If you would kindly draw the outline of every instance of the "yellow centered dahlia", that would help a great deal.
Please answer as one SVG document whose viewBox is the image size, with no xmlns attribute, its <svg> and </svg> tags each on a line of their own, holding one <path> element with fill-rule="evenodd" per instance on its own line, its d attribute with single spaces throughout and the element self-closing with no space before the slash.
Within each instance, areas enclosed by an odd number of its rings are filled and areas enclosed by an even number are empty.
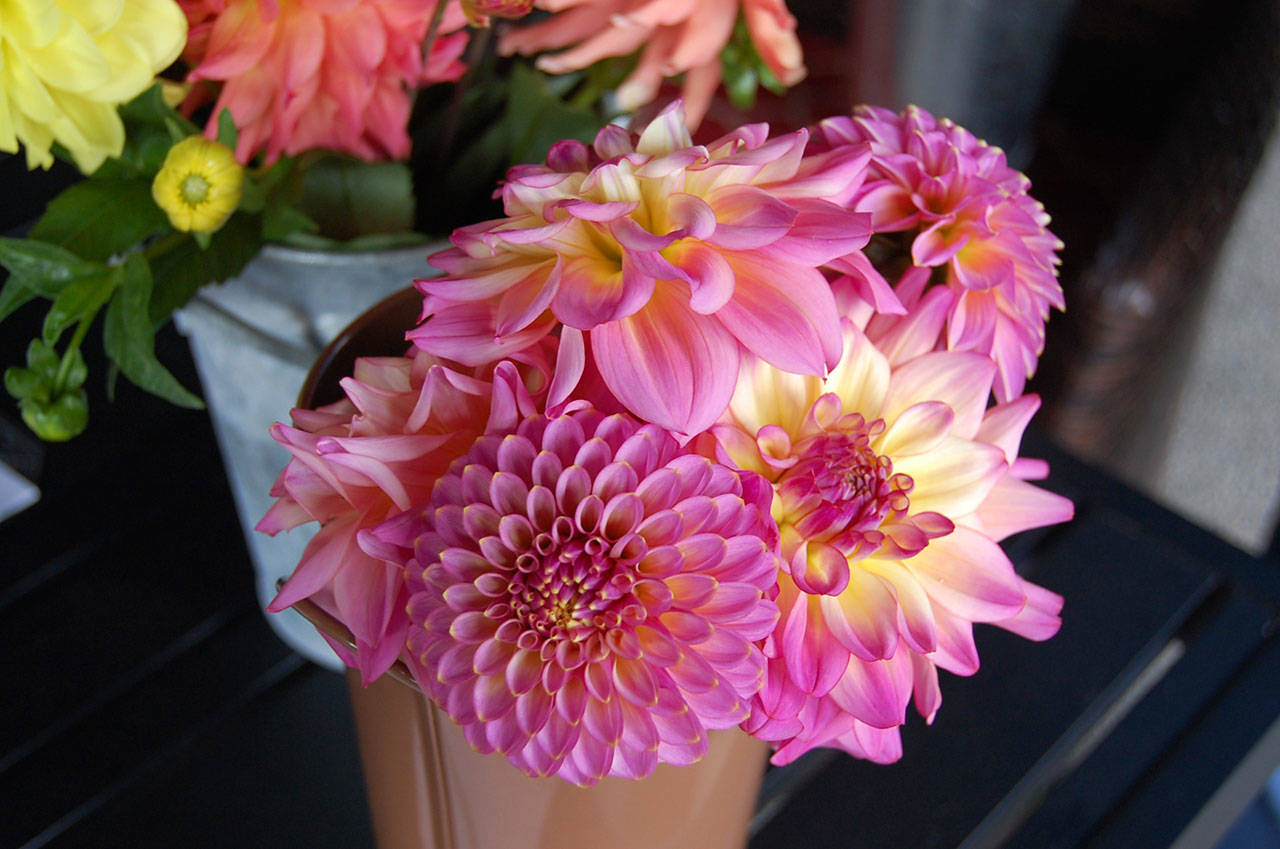
<svg viewBox="0 0 1280 849">
<path fill-rule="evenodd" d="M 1022 431 L 1039 404 L 1032 394 L 986 410 L 996 365 L 975 352 L 931 351 L 936 333 L 923 331 L 889 356 L 876 348 L 852 323 L 845 321 L 843 357 L 825 379 L 787 373 L 759 361 L 746 361 L 736 394 L 722 422 L 712 429 L 721 458 L 773 482 L 772 513 L 779 527 L 782 562 L 777 603 L 782 613 L 772 639 L 778 648 L 746 730 L 779 746 L 773 762 L 786 763 L 815 746 L 835 746 L 872 761 L 889 762 L 902 755 L 898 733 L 910 698 L 930 722 L 941 701 L 937 668 L 968 676 L 979 668 L 972 632 L 973 623 L 991 623 L 1031 639 L 1046 639 L 1058 630 L 1062 598 L 1021 578 L 997 543 L 1011 533 L 1070 519 L 1071 502 L 1026 482 L 1044 471 L 1043 464 L 1017 456 Z"/>
<path fill-rule="evenodd" d="M 186 41 L 187 20 L 173 0 L 5 0 L 0 10 L 0 151 L 16 153 L 20 142 L 25 149 L 28 166 L 48 168 L 54 160 L 49 149 L 55 141 L 67 149 L 82 172 L 91 173 L 108 157 L 121 154 L 125 133 L 115 106 L 133 98 L 153 83 L 155 75 L 175 60 Z"/>
<path fill-rule="evenodd" d="M 192 232 L 214 232 L 222 226 L 238 206 L 242 194 L 243 170 L 230 149 L 223 145 L 199 136 L 191 136 L 175 144 L 169 151 L 152 185 L 152 194 L 156 204 L 166 213 L 174 229 Z"/>
</svg>

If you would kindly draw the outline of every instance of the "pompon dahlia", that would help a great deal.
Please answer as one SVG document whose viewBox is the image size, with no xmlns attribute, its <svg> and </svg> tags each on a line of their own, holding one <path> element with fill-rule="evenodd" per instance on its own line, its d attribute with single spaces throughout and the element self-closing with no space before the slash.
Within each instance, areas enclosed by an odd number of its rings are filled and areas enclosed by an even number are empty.
<svg viewBox="0 0 1280 849">
<path fill-rule="evenodd" d="M 505 430 L 534 409 L 527 381 L 536 389 L 545 381 L 546 367 L 516 366 L 509 362 L 499 363 L 486 378 L 475 370 L 458 370 L 421 351 L 412 356 L 357 359 L 353 376 L 341 381 L 348 399 L 314 410 L 294 409 L 292 427 L 276 423 L 271 433 L 293 456 L 270 493 L 278 499 L 256 528 L 271 535 L 314 520 L 323 525 L 307 546 L 297 568 L 267 609 L 276 613 L 308 597 L 340 619 L 354 635 L 358 650 L 354 655 L 333 641 L 329 642 L 345 663 L 360 669 L 366 684 L 381 675 L 399 656 L 408 624 L 405 608 L 408 598 L 400 567 L 367 531 L 395 514 L 426 502 L 435 482 L 486 428 Z"/>
<path fill-rule="evenodd" d="M 694 146 L 675 103 L 636 137 L 613 125 L 600 131 L 591 149 L 571 140 L 553 146 L 545 165 L 512 168 L 502 191 L 506 217 L 458 230 L 451 236 L 455 246 L 430 258 L 447 276 L 417 281 L 430 319 L 409 334 L 419 348 L 469 364 L 494 359 L 538 341 L 560 321 L 562 341 L 576 341 L 575 350 L 588 350 L 608 390 L 630 411 L 687 439 L 716 421 L 732 394 L 741 352 L 749 351 L 784 370 L 821 376 L 840 356 L 838 307 L 819 265 L 858 251 L 869 239 L 869 216 L 844 209 L 821 198 L 849 191 L 863 177 L 868 151 L 849 144 L 822 156 L 802 157 L 808 134 L 804 130 L 768 140 L 766 125 L 747 125 L 706 146 Z"/>
<path fill-rule="evenodd" d="M 561 51 L 540 56 L 535 64 L 546 73 L 557 74 L 582 69 L 602 59 L 639 52 L 638 64 L 615 93 L 621 110 L 631 112 L 654 99 L 664 78 L 684 75 L 683 91 L 691 126 L 698 126 L 721 80 L 721 52 L 730 39 L 740 11 L 744 17 L 753 44 L 764 63 L 783 85 L 792 86 L 806 76 L 795 20 L 782 0 L 631 0 L 539 0 L 538 7 L 555 13 L 551 18 L 503 33 L 498 49 L 505 55 Z"/>
<path fill-rule="evenodd" d="M 606 417 L 588 407 L 555 418 L 529 417 L 511 435 L 487 434 L 439 480 L 428 506 L 393 520 L 374 532 L 386 543 L 412 548 L 405 570 L 411 587 L 409 644 L 410 665 L 421 687 L 462 727 L 469 742 L 481 752 L 499 751 L 530 776 L 556 775 L 583 786 L 607 776 L 643 777 L 660 762 L 689 764 L 706 753 L 708 729 L 732 728 L 748 717 L 750 699 L 763 682 L 765 659 L 756 642 L 772 632 L 778 610 L 770 599 L 777 571 L 776 529 L 769 517 L 770 488 L 763 480 L 684 451 L 666 431 L 619 414 Z"/>
<path fill-rule="evenodd" d="M 205 134 L 216 137 L 217 117 L 226 106 L 240 131 L 235 155 L 243 164 L 264 149 L 268 161 L 313 149 L 342 151 L 368 160 L 405 158 L 411 149 L 407 129 L 410 107 L 410 89 L 425 83 L 455 80 L 464 69 L 459 57 L 466 45 L 465 18 L 457 2 L 447 6 L 432 52 L 424 64 L 422 44 L 437 6 L 432 0 L 179 0 L 191 26 L 185 58 L 192 68 L 187 80 L 223 83 Z"/>
<path fill-rule="evenodd" d="M 1012 532 L 1068 520 L 1072 503 L 1023 480 L 1043 472 L 1043 465 L 1016 457 L 1022 432 L 1039 403 L 1034 395 L 985 410 L 995 370 L 990 358 L 971 352 L 931 351 L 934 328 L 898 346 L 894 361 L 878 350 L 849 322 L 844 323 L 844 356 L 826 380 L 789 374 L 757 361 L 744 367 L 739 388 L 723 422 L 712 429 L 721 459 L 766 476 L 774 485 L 773 514 L 779 525 L 782 561 L 778 599 L 781 615 L 773 640 L 778 649 L 746 729 L 779 745 L 774 762 L 786 763 L 814 746 L 838 746 L 860 757 L 889 762 L 902 753 L 897 730 L 913 691 L 917 708 L 930 721 L 941 702 L 936 668 L 967 676 L 979 668 L 971 625 L 985 621 L 1037 640 L 1057 632 L 1062 598 L 1019 577 L 997 542 Z"/>
<path fill-rule="evenodd" d="M 861 106 L 851 116 L 826 119 L 815 128 L 814 150 L 823 153 L 846 144 L 871 143 L 873 155 L 868 179 L 843 199 L 851 208 L 872 213 L 874 233 L 903 233 L 911 265 L 898 285 L 898 295 L 909 310 L 914 307 L 931 278 L 930 269 L 942 269 L 942 279 L 955 295 L 945 333 L 946 347 L 991 355 L 999 368 L 993 394 L 1003 403 L 1020 396 L 1043 348 L 1049 308 L 1065 308 L 1056 269 L 1062 244 L 1047 228 L 1050 219 L 1040 204 L 1027 194 L 1029 179 L 1006 165 L 1005 155 L 948 120 L 938 120 L 921 108 L 909 107 L 900 115 L 879 107 Z M 878 323 L 892 323 L 895 319 L 883 316 Z"/>
</svg>

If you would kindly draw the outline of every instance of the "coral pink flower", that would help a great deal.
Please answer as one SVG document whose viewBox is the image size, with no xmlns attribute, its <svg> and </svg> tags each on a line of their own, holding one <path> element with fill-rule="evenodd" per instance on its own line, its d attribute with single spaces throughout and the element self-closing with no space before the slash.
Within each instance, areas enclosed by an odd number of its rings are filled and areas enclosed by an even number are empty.
<svg viewBox="0 0 1280 849">
<path fill-rule="evenodd" d="M 901 752 L 897 732 L 913 690 L 918 710 L 930 721 L 940 702 L 936 668 L 967 675 L 978 669 L 971 624 L 986 621 L 1034 639 L 1046 639 L 1058 630 L 1061 598 L 1020 578 L 996 542 L 1013 532 L 1069 519 L 1071 503 L 1022 479 L 1043 470 L 1041 465 L 1016 457 L 1022 432 L 1039 403 L 1033 395 L 985 411 L 996 367 L 988 357 L 972 352 L 928 351 L 936 337 L 936 326 L 899 345 L 892 361 L 846 321 L 843 357 L 825 380 L 785 373 L 757 360 L 746 364 L 724 422 L 712 428 L 719 456 L 772 481 L 783 565 L 777 600 L 782 614 L 772 640 L 779 647 L 747 730 L 781 745 L 774 762 L 787 762 L 812 747 L 831 745 L 874 760 L 894 760 Z"/>
<path fill-rule="evenodd" d="M 911 267 L 900 282 L 897 292 L 908 309 L 914 308 L 933 268 L 944 269 L 944 280 L 955 294 L 945 336 L 948 349 L 980 351 L 996 360 L 999 376 L 994 386 L 996 399 L 1004 403 L 1020 395 L 1044 346 L 1044 326 L 1052 307 L 1065 307 L 1056 269 L 1061 242 L 1047 229 L 1049 218 L 1042 206 L 1027 194 L 1029 180 L 1006 164 L 1004 154 L 947 120 L 938 120 L 924 110 L 910 106 L 900 115 L 881 108 L 863 106 L 850 117 L 827 118 L 816 128 L 814 149 L 822 152 L 844 144 L 870 142 L 873 152 L 871 175 L 844 199 L 854 208 L 872 213 L 875 233 L 903 233 L 908 238 Z"/>
<path fill-rule="evenodd" d="M 275 613 L 309 597 L 342 621 L 354 634 L 358 651 L 355 657 L 331 641 L 341 658 L 360 669 L 366 683 L 381 675 L 400 654 L 408 622 L 405 610 L 407 597 L 401 569 L 366 531 L 398 513 L 426 502 L 435 482 L 486 427 L 504 428 L 533 411 L 532 401 L 514 365 L 499 363 L 491 379 L 479 379 L 474 370 L 458 371 L 421 351 L 414 356 L 358 359 L 353 376 L 341 381 L 348 399 L 316 410 L 294 409 L 294 427 L 276 424 L 271 435 L 294 455 L 271 492 L 279 499 L 258 525 L 258 530 L 274 534 L 313 520 L 322 523 L 294 572 L 267 609 Z M 542 380 L 546 367 L 532 371 L 529 380 Z"/>
<path fill-rule="evenodd" d="M 690 125 L 698 126 L 721 79 L 720 53 L 730 39 L 740 11 L 744 15 L 753 44 L 763 61 L 783 85 L 792 86 L 805 76 L 800 44 L 795 33 L 796 23 L 782 0 L 540 0 L 536 6 L 557 13 L 550 19 L 504 33 L 499 48 L 506 56 L 517 52 L 526 55 L 565 48 L 562 52 L 542 55 L 537 61 L 538 68 L 553 75 L 584 68 L 603 58 L 640 52 L 637 66 L 616 92 L 620 108 L 630 112 L 654 99 L 663 78 L 685 74 L 684 93 Z"/>
<path fill-rule="evenodd" d="M 464 69 L 458 58 L 465 46 L 464 16 L 455 2 L 447 7 L 437 40 L 425 65 L 421 48 L 436 6 L 435 0 L 179 0 L 191 26 L 185 58 L 192 67 L 189 81 L 213 80 L 223 82 L 206 134 L 213 138 L 221 109 L 229 107 L 239 131 L 236 155 L 243 164 L 264 149 L 268 160 L 313 149 L 340 150 L 368 160 L 407 157 L 410 146 L 407 129 L 410 106 L 409 89 L 422 84 L 456 79 Z"/>
<path fill-rule="evenodd" d="M 556 775 L 584 786 L 607 776 L 643 777 L 660 762 L 688 764 L 707 751 L 707 729 L 733 728 L 748 717 L 750 699 L 763 682 L 765 658 L 756 643 L 772 631 L 778 612 L 770 598 L 777 569 L 776 528 L 769 516 L 770 488 L 756 475 L 737 472 L 684 450 L 663 429 L 581 407 L 557 418 L 526 418 L 514 433 L 485 435 L 436 485 L 430 505 L 391 521 L 374 532 L 388 544 L 412 547 L 405 571 L 411 584 L 409 647 L 411 666 L 419 683 L 462 727 L 472 746 L 483 752 L 499 751 L 530 776 Z"/>
<path fill-rule="evenodd" d="M 742 351 L 750 351 L 784 370 L 819 375 L 836 362 L 840 348 L 839 313 L 830 287 L 818 266 L 856 251 L 868 240 L 868 218 L 821 199 L 850 190 L 863 175 L 867 151 L 844 145 L 826 156 L 801 158 L 808 136 L 805 130 L 769 140 L 765 125 L 748 125 L 706 146 L 693 146 L 676 104 L 666 110 L 635 139 L 614 125 L 601 130 L 590 150 L 577 142 L 561 142 L 548 154 L 547 165 L 512 168 L 502 192 L 507 217 L 455 231 L 452 248 L 430 258 L 447 276 L 419 281 L 430 319 L 409 334 L 422 349 L 463 362 L 491 360 L 538 340 L 559 322 L 565 325 L 560 338 L 581 355 L 587 349 L 609 390 L 630 412 L 688 438 L 714 422 L 730 400 Z"/>
</svg>

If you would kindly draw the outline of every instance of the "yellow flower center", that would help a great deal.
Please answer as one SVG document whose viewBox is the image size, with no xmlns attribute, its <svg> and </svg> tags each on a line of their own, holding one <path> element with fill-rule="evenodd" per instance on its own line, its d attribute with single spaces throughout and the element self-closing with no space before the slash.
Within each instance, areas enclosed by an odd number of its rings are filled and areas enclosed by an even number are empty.
<svg viewBox="0 0 1280 849">
<path fill-rule="evenodd" d="M 191 173 L 183 178 L 180 185 L 180 198 L 191 207 L 197 207 L 208 199 L 210 183 L 204 176 L 196 173 Z"/>
</svg>

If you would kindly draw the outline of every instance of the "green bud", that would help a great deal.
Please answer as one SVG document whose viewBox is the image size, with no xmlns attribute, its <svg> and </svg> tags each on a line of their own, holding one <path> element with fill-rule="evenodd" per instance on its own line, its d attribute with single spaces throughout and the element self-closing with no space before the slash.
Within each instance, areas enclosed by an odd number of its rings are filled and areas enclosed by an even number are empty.
<svg viewBox="0 0 1280 849">
<path fill-rule="evenodd" d="M 82 390 L 64 393 L 51 403 L 44 403 L 31 398 L 25 398 L 19 402 L 23 420 L 36 435 L 43 440 L 51 442 L 62 442 L 67 441 L 83 432 L 87 426 L 88 420 L 87 394 Z"/>
<path fill-rule="evenodd" d="M 52 381 L 32 369 L 19 367 L 11 367 L 5 370 L 4 379 L 4 385 L 9 394 L 16 399 L 21 400 L 30 398 L 42 402 L 47 402 L 51 393 Z"/>
</svg>

